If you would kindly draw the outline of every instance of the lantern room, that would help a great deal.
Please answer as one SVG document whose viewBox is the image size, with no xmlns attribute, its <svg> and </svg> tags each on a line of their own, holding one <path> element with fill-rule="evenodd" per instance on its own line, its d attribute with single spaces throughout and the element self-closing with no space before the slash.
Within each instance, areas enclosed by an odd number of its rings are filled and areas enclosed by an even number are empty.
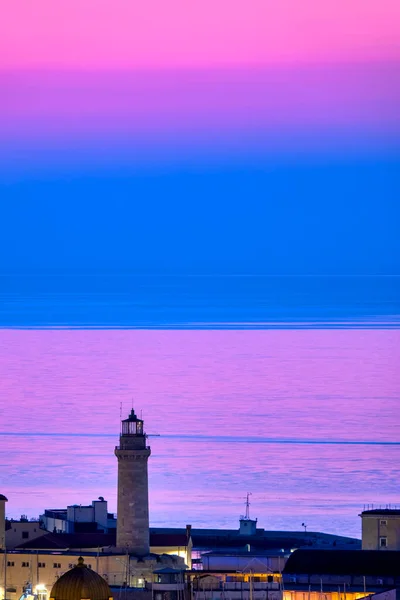
<svg viewBox="0 0 400 600">
<path fill-rule="evenodd" d="M 144 436 L 143 424 L 143 420 L 138 418 L 135 413 L 133 409 L 132 409 L 130 414 L 128 418 L 122 421 L 122 436 Z"/>
</svg>

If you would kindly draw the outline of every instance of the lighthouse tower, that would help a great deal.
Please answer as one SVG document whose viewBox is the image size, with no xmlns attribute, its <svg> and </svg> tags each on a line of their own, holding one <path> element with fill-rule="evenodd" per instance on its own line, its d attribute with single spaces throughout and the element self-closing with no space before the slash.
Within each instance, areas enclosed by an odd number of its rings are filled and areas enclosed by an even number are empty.
<svg viewBox="0 0 400 600">
<path fill-rule="evenodd" d="M 146 556 L 149 552 L 149 520 L 148 497 L 148 459 L 151 453 L 150 448 L 146 446 L 146 437 L 143 427 L 143 420 L 138 418 L 133 409 L 128 418 L 122 421 L 120 440 L 120 445 L 115 448 L 115 454 L 118 460 L 118 490 L 117 523 L 117 535 L 116 544 L 119 549 L 138 556 Z"/>
</svg>

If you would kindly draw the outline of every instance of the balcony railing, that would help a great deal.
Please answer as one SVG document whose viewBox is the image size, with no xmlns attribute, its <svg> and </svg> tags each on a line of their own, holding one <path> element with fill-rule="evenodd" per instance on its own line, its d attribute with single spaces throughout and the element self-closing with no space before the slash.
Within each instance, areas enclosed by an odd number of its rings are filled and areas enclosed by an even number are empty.
<svg viewBox="0 0 400 600">
<path fill-rule="evenodd" d="M 210 591 L 250 591 L 250 587 L 250 583 L 246 582 L 216 582 L 214 583 L 204 582 L 204 587 L 200 582 L 197 586 L 195 583 L 193 590 L 197 592 Z M 253 582 L 251 585 L 252 591 L 272 590 L 277 591 L 281 590 L 279 582 Z"/>
<path fill-rule="evenodd" d="M 184 583 L 155 583 L 147 582 L 146 586 L 146 590 L 147 589 L 155 591 L 182 591 L 186 588 Z"/>
</svg>

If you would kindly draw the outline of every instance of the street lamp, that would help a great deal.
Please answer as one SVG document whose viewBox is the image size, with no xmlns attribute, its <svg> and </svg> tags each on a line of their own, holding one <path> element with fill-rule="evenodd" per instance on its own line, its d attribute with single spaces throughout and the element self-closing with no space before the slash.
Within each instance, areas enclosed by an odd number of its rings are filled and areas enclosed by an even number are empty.
<svg viewBox="0 0 400 600">
<path fill-rule="evenodd" d="M 307 526 L 303 521 L 302 526 L 304 527 L 305 533 L 307 530 Z"/>
</svg>

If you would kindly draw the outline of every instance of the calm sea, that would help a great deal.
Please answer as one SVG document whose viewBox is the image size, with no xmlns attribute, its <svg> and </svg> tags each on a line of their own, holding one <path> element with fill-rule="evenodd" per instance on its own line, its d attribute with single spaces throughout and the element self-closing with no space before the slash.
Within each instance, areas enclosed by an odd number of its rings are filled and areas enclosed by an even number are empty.
<svg viewBox="0 0 400 600">
<path fill-rule="evenodd" d="M 105 496 L 112 511 L 116 510 L 116 461 L 113 451 L 118 438 L 121 405 L 124 418 L 132 406 L 143 415 L 153 453 L 149 461 L 151 518 L 153 525 L 235 527 L 244 508 L 245 494 L 251 491 L 251 512 L 262 528 L 299 530 L 304 521 L 310 529 L 359 536 L 359 513 L 364 504 L 399 505 L 400 423 L 400 331 L 398 327 L 400 279 L 392 278 L 266 278 L 230 277 L 154 278 L 89 276 L 47 277 L 1 277 L 0 310 L 0 492 L 8 495 L 8 516 L 36 516 L 45 508 L 56 508 Z"/>
</svg>

